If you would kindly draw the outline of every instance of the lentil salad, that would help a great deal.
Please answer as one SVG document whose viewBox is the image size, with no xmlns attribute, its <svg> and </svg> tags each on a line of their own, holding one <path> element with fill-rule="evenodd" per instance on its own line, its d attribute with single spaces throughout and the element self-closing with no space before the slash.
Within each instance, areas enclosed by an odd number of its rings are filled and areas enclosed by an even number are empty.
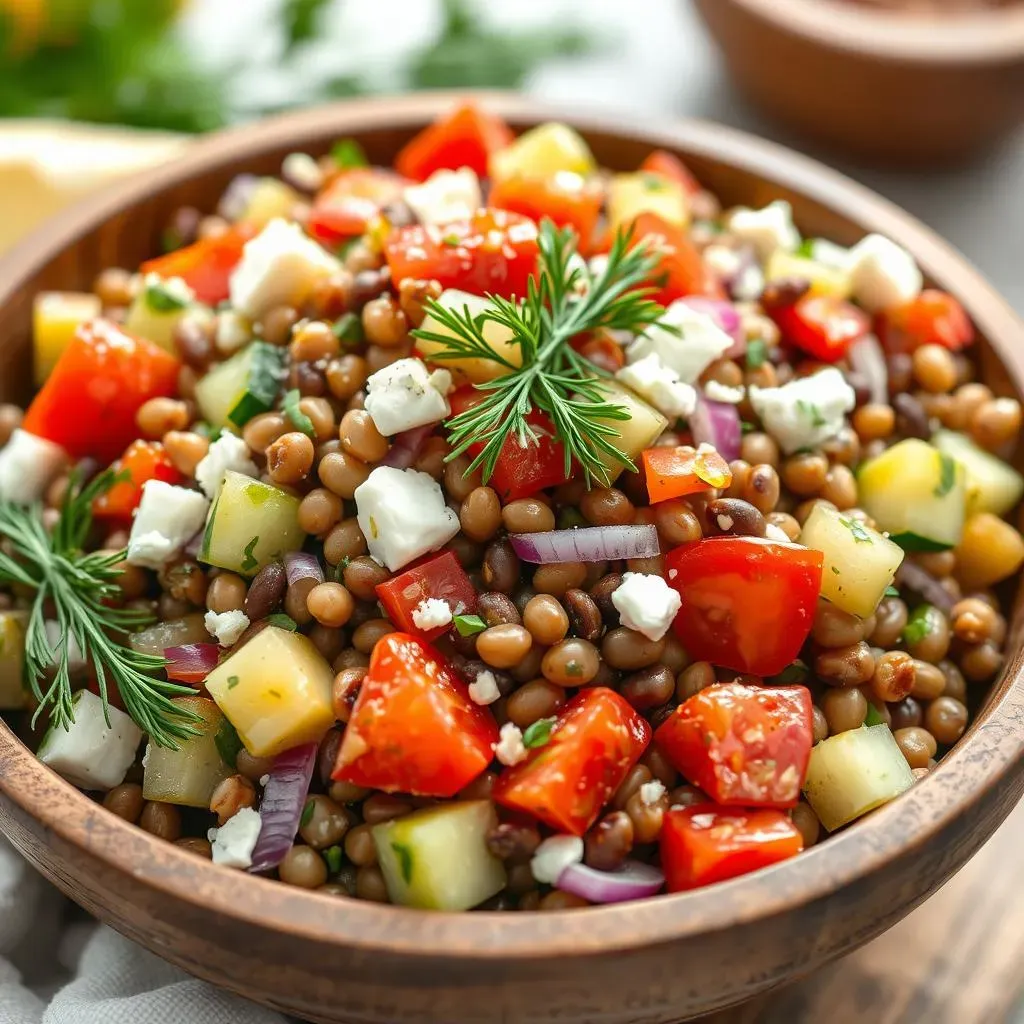
<svg viewBox="0 0 1024 1024">
<path fill-rule="evenodd" d="M 44 295 L 37 302 L 36 354 L 42 389 L 25 416 L 7 407 L 0 473 L 5 520 L 4 703 L 41 710 L 41 759 L 141 827 L 220 862 L 333 893 L 434 908 L 554 909 L 693 888 L 791 856 L 906 789 L 963 732 L 980 687 L 998 672 L 1006 625 L 991 587 L 1019 568 L 1024 544 L 1002 517 L 1019 501 L 1021 480 L 1003 460 L 1019 432 L 1020 407 L 972 381 L 970 323 L 952 298 L 924 287 L 909 255 L 874 235 L 849 251 L 798 235 L 786 205 L 723 211 L 673 156 L 654 153 L 636 174 L 607 176 L 568 127 L 546 125 L 514 140 L 502 124 L 468 107 L 413 140 L 391 170 L 363 167 L 350 143 L 319 162 L 294 154 L 278 179 L 236 181 L 215 218 L 181 210 L 172 226 L 176 248 L 134 273 L 108 271 L 91 295 Z M 75 604 L 38 584 L 60 559 L 117 589 L 84 593 L 127 618 L 107 620 L 102 642 L 76 631 Z M 68 395 L 120 370 L 125 386 L 116 399 L 68 412 Z M 41 555 L 23 506 L 38 497 L 50 547 Z"/>
</svg>

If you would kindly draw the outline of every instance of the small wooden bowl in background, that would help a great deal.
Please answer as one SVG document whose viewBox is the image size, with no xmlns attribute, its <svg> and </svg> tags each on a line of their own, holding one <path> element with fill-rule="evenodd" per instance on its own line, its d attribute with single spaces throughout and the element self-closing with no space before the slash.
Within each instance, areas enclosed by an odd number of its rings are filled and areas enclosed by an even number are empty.
<svg viewBox="0 0 1024 1024">
<path fill-rule="evenodd" d="M 190 972 L 251 999 L 309 1019 L 334 1024 L 665 1024 L 734 1004 L 802 974 L 878 935 L 942 885 L 991 835 L 1024 790 L 1024 609 L 1019 602 L 1011 624 L 1007 670 L 967 734 L 936 770 L 899 799 L 790 862 L 704 890 L 610 907 L 551 913 L 430 913 L 316 894 L 214 865 L 122 821 L 44 767 L 4 724 L 0 723 L 0 828 L 23 854 L 72 899 L 128 936 Z M 175 207 L 187 203 L 210 209 L 231 177 L 240 171 L 275 172 L 289 151 L 324 152 L 338 136 L 356 136 L 374 161 L 387 163 L 409 135 L 454 103 L 452 95 L 421 95 L 409 98 L 359 102 L 300 113 L 198 142 L 179 160 L 122 183 L 66 212 L 0 261 L 0 400 L 29 398 L 31 298 L 41 288 L 85 289 L 106 265 L 133 267 L 157 250 L 160 233 Z M 893 205 L 822 166 L 771 144 L 711 124 L 677 123 L 648 128 L 595 115 L 578 117 L 498 93 L 482 100 L 519 128 L 556 116 L 576 123 L 606 167 L 632 169 L 656 146 L 677 151 L 725 204 L 762 205 L 774 197 L 791 200 L 801 229 L 849 245 L 868 231 L 879 231 L 909 248 L 931 281 L 957 295 L 979 328 L 981 376 L 1000 393 L 1024 394 L 1024 326 L 961 256 Z"/>
<path fill-rule="evenodd" d="M 973 14 L 918 16 L 833 0 L 693 0 L 724 55 L 731 76 L 750 101 L 807 138 L 877 164 L 928 168 L 936 164 L 963 161 L 996 144 L 1024 124 L 1024 3 Z"/>
</svg>

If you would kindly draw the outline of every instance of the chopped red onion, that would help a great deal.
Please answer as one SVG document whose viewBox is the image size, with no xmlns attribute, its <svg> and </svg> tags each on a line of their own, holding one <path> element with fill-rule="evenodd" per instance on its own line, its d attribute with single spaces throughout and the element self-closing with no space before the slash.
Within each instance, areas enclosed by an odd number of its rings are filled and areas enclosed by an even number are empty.
<svg viewBox="0 0 1024 1024">
<path fill-rule="evenodd" d="M 324 582 L 323 570 L 315 555 L 306 552 L 297 551 L 285 553 L 284 562 L 288 585 L 292 586 L 302 579 L 314 579 L 318 584 Z"/>
<path fill-rule="evenodd" d="M 955 602 L 953 598 L 933 575 L 915 562 L 904 560 L 896 572 L 896 582 L 901 585 L 916 593 L 928 603 L 936 607 L 945 614 L 949 614 Z"/>
<path fill-rule="evenodd" d="M 415 461 L 426 439 L 433 432 L 435 425 L 429 424 L 401 432 L 393 437 L 391 447 L 379 465 L 402 469 L 410 467 Z"/>
<path fill-rule="evenodd" d="M 575 561 L 590 562 L 658 556 L 660 551 L 656 527 L 648 524 L 643 525 L 590 527 L 523 534 L 510 534 L 509 539 L 517 555 L 524 561 L 542 564 Z"/>
<path fill-rule="evenodd" d="M 166 671 L 169 679 L 189 684 L 202 682 L 218 664 L 220 649 L 217 644 L 205 643 L 194 643 L 165 649 L 164 656 L 167 661 Z"/>
<path fill-rule="evenodd" d="M 742 326 L 740 314 L 731 302 L 699 296 L 689 296 L 679 301 L 695 311 L 709 315 L 725 333 L 729 334 L 734 343 L 723 355 L 728 358 L 739 358 L 746 353 L 746 336 Z"/>
<path fill-rule="evenodd" d="M 244 173 L 238 175 L 231 180 L 221 197 L 217 209 L 218 215 L 231 222 L 237 221 L 244 215 L 254 190 L 259 181 L 258 177 L 252 174 Z"/>
<path fill-rule="evenodd" d="M 737 407 L 732 404 L 713 401 L 698 394 L 697 407 L 688 422 L 696 444 L 707 443 L 713 446 L 728 463 L 739 458 L 742 435 L 740 419 Z"/>
<path fill-rule="evenodd" d="M 555 885 L 558 889 L 572 893 L 592 903 L 604 904 L 621 902 L 654 896 L 665 885 L 665 876 L 659 868 L 639 861 L 628 860 L 616 871 L 601 871 L 580 863 L 569 864 L 560 874 Z"/>
<path fill-rule="evenodd" d="M 863 377 L 874 403 L 887 404 L 889 400 L 887 362 L 879 341 L 874 335 L 869 334 L 854 343 L 848 350 L 848 356 L 851 368 Z"/>
<path fill-rule="evenodd" d="M 274 868 L 281 862 L 293 843 L 307 798 L 318 751 L 317 743 L 309 743 L 291 749 L 276 757 L 264 790 L 260 808 L 262 827 L 252 855 L 251 872 L 260 872 Z"/>
</svg>

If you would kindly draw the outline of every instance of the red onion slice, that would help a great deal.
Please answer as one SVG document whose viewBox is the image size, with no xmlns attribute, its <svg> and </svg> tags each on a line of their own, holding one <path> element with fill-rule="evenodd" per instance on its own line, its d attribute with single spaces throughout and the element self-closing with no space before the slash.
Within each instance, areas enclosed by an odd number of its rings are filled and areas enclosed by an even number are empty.
<svg viewBox="0 0 1024 1024">
<path fill-rule="evenodd" d="M 696 444 L 707 443 L 713 446 L 722 457 L 728 462 L 738 459 L 740 454 L 742 431 L 738 409 L 732 404 L 713 401 L 698 394 L 697 408 L 688 421 Z"/>
<path fill-rule="evenodd" d="M 318 752 L 318 744 L 308 743 L 291 749 L 276 757 L 264 790 L 260 811 L 262 827 L 252 855 L 251 873 L 265 871 L 278 866 L 292 845 L 306 801 Z"/>
<path fill-rule="evenodd" d="M 870 392 L 872 403 L 889 404 L 888 375 L 886 359 L 877 337 L 869 334 L 854 343 L 848 350 L 848 356 L 851 368 L 862 376 Z"/>
<path fill-rule="evenodd" d="M 953 598 L 933 575 L 915 562 L 904 560 L 896 571 L 896 583 L 916 593 L 928 603 L 934 606 L 946 614 L 950 613 L 955 602 Z"/>
<path fill-rule="evenodd" d="M 665 885 L 665 876 L 659 868 L 634 860 L 628 860 L 616 871 L 601 871 L 580 863 L 569 864 L 557 878 L 556 887 L 561 890 L 572 893 L 592 903 L 604 904 L 621 902 L 654 896 Z"/>
<path fill-rule="evenodd" d="M 402 469 L 409 468 L 415 461 L 427 437 L 431 435 L 435 427 L 434 423 L 400 432 L 393 437 L 391 447 L 379 465 Z"/>
<path fill-rule="evenodd" d="M 203 643 L 195 643 L 165 649 L 164 656 L 167 661 L 166 671 L 169 679 L 189 684 L 202 682 L 218 664 L 220 649 L 217 644 Z"/>
<path fill-rule="evenodd" d="M 740 313 L 729 301 L 700 296 L 689 296 L 679 301 L 695 311 L 709 315 L 725 333 L 729 334 L 734 343 L 723 355 L 728 358 L 738 358 L 746 353 L 746 336 L 742 326 Z"/>
<path fill-rule="evenodd" d="M 610 560 L 651 557 L 660 553 L 656 526 L 647 524 L 642 525 L 591 527 L 524 534 L 510 534 L 509 539 L 517 555 L 524 561 L 541 564 L 574 561 L 592 562 Z"/>
<path fill-rule="evenodd" d="M 292 586 L 302 579 L 314 579 L 318 584 L 324 582 L 323 570 L 315 555 L 305 552 L 297 551 L 285 553 L 284 562 L 288 584 Z"/>
</svg>

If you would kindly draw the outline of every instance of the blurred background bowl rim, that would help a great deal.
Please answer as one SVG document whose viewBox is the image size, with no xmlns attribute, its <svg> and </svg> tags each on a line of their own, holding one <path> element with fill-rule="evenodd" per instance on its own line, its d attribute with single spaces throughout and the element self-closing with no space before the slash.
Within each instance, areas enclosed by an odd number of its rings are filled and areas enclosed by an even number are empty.
<svg viewBox="0 0 1024 1024">
<path fill-rule="evenodd" d="M 318 942 L 415 957 L 525 960 L 623 951 L 679 941 L 781 915 L 847 887 L 929 842 L 1001 781 L 1024 755 L 1024 682 L 1024 601 L 1018 599 L 1009 636 L 1017 639 L 1009 669 L 957 747 L 915 788 L 844 832 L 784 863 L 710 887 L 623 904 L 588 908 L 581 918 L 564 911 L 535 914 L 431 912 L 319 894 L 209 863 L 113 815 L 40 763 L 4 722 L 0 722 L 0 791 L 10 803 L 76 848 L 86 844 L 91 855 L 156 892 L 250 924 Z M 641 117 L 536 101 L 513 93 L 460 90 L 342 101 L 215 133 L 192 144 L 176 159 L 121 180 L 52 217 L 0 259 L 0 303 L 25 300 L 18 292 L 54 257 L 131 204 L 190 179 L 261 154 L 329 136 L 422 126 L 470 93 L 518 127 L 554 117 L 576 125 L 583 134 L 601 134 L 689 152 L 806 197 L 864 229 L 886 233 L 911 249 L 925 271 L 955 291 L 991 342 L 1017 393 L 1024 395 L 1024 354 L 1013 362 L 1014 343 L 1024 353 L 1024 324 L 962 254 L 894 203 L 815 160 L 751 134 L 703 120 Z M 198 876 L 220 879 L 216 887 L 194 885 Z M 922 805 L 942 807 L 922 822 Z M 272 885 L 280 898 L 263 902 Z M 140 845 L 156 857 L 137 858 Z M 640 933 L 642 942 L 621 938 Z"/>
</svg>

